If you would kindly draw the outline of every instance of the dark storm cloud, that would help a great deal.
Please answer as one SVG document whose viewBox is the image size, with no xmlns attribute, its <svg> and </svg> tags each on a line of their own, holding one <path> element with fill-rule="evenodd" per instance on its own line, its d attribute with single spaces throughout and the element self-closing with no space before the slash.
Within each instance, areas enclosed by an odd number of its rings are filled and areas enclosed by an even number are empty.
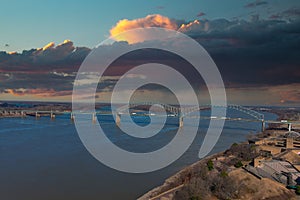
<svg viewBox="0 0 300 200">
<path fill-rule="evenodd" d="M 178 21 L 178 30 L 192 37 L 205 47 L 216 63 L 224 79 L 226 86 L 231 88 L 246 87 L 264 87 L 280 85 L 299 84 L 300 82 L 299 58 L 300 52 L 300 20 L 296 19 L 287 21 L 275 19 L 269 20 L 262 20 L 258 18 L 252 21 L 236 20 L 232 21 L 224 19 L 210 20 L 197 20 L 190 22 Z M 65 41 L 62 45 L 55 46 L 51 43 L 43 48 L 39 49 L 34 49 L 15 54 L 11 54 L 4 52 L 0 52 L 0 91 L 17 95 L 26 93 L 31 94 L 36 94 L 44 91 L 48 96 L 63 95 L 69 94 L 72 89 L 75 76 L 79 66 L 90 51 L 90 49 L 82 47 L 74 47 L 72 41 Z M 116 78 L 135 66 L 151 62 L 156 62 L 172 66 L 186 76 L 193 83 L 203 83 L 193 68 L 184 60 L 173 54 L 157 50 L 145 49 L 146 50 L 136 51 L 124 56 L 115 61 L 105 73 L 106 79 L 99 86 L 99 91 L 110 91 L 116 82 Z M 125 42 L 117 42 L 114 44 L 101 47 L 108 54 L 115 49 L 125 46 L 139 44 L 129 44 Z M 153 89 L 156 87 L 150 86 L 146 89 Z M 293 11 L 294 15 L 298 12 Z M 84 79 L 81 83 L 85 83 Z"/>
<path fill-rule="evenodd" d="M 65 41 L 65 42 L 55 47 L 50 43 L 43 48 L 27 50 L 25 50 L 21 53 L 12 53 L 0 52 L 0 72 L 13 72 L 42 73 L 40 72 L 47 73 L 55 71 L 72 72 L 75 70 L 77 70 L 83 60 L 90 51 L 90 49 L 83 47 L 74 47 L 72 41 Z"/>
<path fill-rule="evenodd" d="M 179 30 L 191 36 L 204 46 L 216 63 L 223 76 L 225 83 L 228 87 L 244 87 L 251 86 L 255 87 L 266 86 L 271 86 L 285 84 L 300 83 L 300 72 L 299 68 L 300 62 L 298 57 L 300 54 L 300 48 L 298 44 L 300 43 L 300 20 L 287 21 L 279 20 L 257 20 L 247 21 L 241 20 L 231 21 L 224 19 L 220 19 L 211 21 L 207 20 L 198 20 L 190 22 L 185 22 L 185 25 L 180 27 Z M 121 75 L 134 66 L 149 62 L 158 62 L 169 65 L 173 65 L 177 70 L 181 70 L 195 82 L 199 82 L 199 76 L 194 76 L 195 72 L 184 61 L 173 55 L 164 52 L 144 50 L 142 51 L 134 52 L 113 65 L 108 71 L 108 75 Z"/>
<path fill-rule="evenodd" d="M 289 16 L 298 16 L 296 17 L 300 16 L 300 8 L 291 8 L 289 9 L 288 9 L 282 12 L 284 15 Z"/>
<path fill-rule="evenodd" d="M 285 18 L 289 19 L 298 18 L 300 17 L 300 8 L 290 8 L 288 9 L 283 11 L 275 14 L 273 14 L 268 18 L 273 19 L 280 19 Z"/>
<path fill-rule="evenodd" d="M 69 92 L 62 92 L 72 90 L 75 73 L 86 56 L 90 51 L 90 49 L 83 47 L 74 47 L 71 41 L 66 40 L 62 44 L 55 46 L 54 43 L 50 43 L 43 48 L 27 50 L 25 50 L 21 53 L 12 53 L 0 52 L 0 82 L 1 80 L 0 90 L 8 92 L 13 94 L 20 95 L 27 93 L 30 94 L 46 91 L 50 92 L 50 96 L 56 96 L 56 92 L 61 95 Z"/>
<path fill-rule="evenodd" d="M 209 22 L 209 27 L 207 31 L 197 32 L 192 30 L 185 32 L 195 38 L 198 42 L 204 46 L 213 58 L 221 71 L 227 85 L 235 86 L 246 85 L 267 85 L 297 83 L 300 83 L 300 72 L 299 68 L 300 62 L 298 58 L 300 54 L 300 48 L 298 44 L 300 43 L 300 21 L 296 20 L 288 22 L 277 20 L 261 20 L 249 22 L 247 21 L 232 21 L 223 20 L 216 22 Z"/>
</svg>

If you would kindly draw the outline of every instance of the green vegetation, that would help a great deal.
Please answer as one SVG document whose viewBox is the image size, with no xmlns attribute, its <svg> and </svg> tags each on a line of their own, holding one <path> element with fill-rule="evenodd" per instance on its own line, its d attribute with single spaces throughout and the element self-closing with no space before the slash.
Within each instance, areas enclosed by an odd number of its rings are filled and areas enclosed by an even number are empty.
<svg viewBox="0 0 300 200">
<path fill-rule="evenodd" d="M 296 187 L 296 191 L 295 191 L 297 195 L 300 195 L 300 185 L 297 185 Z"/>
<path fill-rule="evenodd" d="M 243 161 L 251 161 L 251 160 L 259 155 L 259 153 L 256 147 L 256 145 L 250 144 L 240 144 L 236 145 L 232 145 L 225 153 L 225 155 L 234 155 L 238 160 Z"/>
<path fill-rule="evenodd" d="M 205 163 L 204 163 L 190 171 L 191 177 L 190 181 L 186 183 L 184 187 L 179 191 L 178 191 L 174 197 L 175 200 L 181 200 L 185 199 L 190 200 L 201 200 L 210 199 L 214 196 L 220 199 L 232 199 L 236 196 L 235 192 L 237 187 L 233 179 L 229 176 L 227 172 L 228 168 L 224 168 L 220 169 L 218 166 L 214 166 L 213 160 L 209 160 Z M 217 171 L 212 171 L 213 168 Z M 219 172 L 220 173 L 214 173 Z"/>
<path fill-rule="evenodd" d="M 256 145 L 246 144 L 245 143 L 241 144 L 234 143 L 223 155 L 226 159 L 218 160 L 214 161 L 214 158 L 208 160 L 201 165 L 184 175 L 190 177 L 189 180 L 181 190 L 177 192 L 175 196 L 175 200 L 180 200 L 184 199 L 193 200 L 211 199 L 212 197 L 216 197 L 219 199 L 234 199 L 239 197 L 239 194 L 235 191 L 239 191 L 243 184 L 238 183 L 229 176 L 228 172 L 228 168 L 232 166 L 238 168 L 242 167 L 244 161 L 248 161 L 254 158 L 259 155 Z"/>
<path fill-rule="evenodd" d="M 209 171 L 213 170 L 214 169 L 214 165 L 212 161 L 213 160 L 209 160 L 207 163 L 207 167 Z"/>
<path fill-rule="evenodd" d="M 227 177 L 228 175 L 229 174 L 225 171 L 222 171 L 220 174 L 221 177 Z"/>
<path fill-rule="evenodd" d="M 237 143 L 233 143 L 231 146 L 231 147 L 235 147 L 239 145 Z"/>
<path fill-rule="evenodd" d="M 243 163 L 240 161 L 239 161 L 233 165 L 237 168 L 239 168 L 243 166 Z"/>
</svg>

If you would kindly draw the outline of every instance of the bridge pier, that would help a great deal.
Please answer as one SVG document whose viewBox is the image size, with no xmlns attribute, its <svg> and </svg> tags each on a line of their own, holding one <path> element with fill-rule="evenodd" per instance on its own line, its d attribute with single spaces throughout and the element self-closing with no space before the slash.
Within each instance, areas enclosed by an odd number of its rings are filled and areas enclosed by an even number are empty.
<svg viewBox="0 0 300 200">
<path fill-rule="evenodd" d="M 264 132 L 266 127 L 265 121 L 263 119 L 262 121 L 262 132 Z"/>
<path fill-rule="evenodd" d="M 120 126 L 121 120 L 121 114 L 120 113 L 116 113 L 116 117 L 115 122 L 117 126 Z"/>
<path fill-rule="evenodd" d="M 95 123 L 96 123 L 97 119 L 96 113 L 93 113 L 92 116 L 92 122 Z"/>
<path fill-rule="evenodd" d="M 26 113 L 25 115 L 24 111 L 21 111 L 21 115 L 22 117 L 26 117 Z"/>
<path fill-rule="evenodd" d="M 75 120 L 75 116 L 71 111 L 71 113 L 70 117 L 71 121 L 74 121 Z"/>
<path fill-rule="evenodd" d="M 288 123 L 288 131 L 291 131 L 292 129 L 292 123 Z"/>
<path fill-rule="evenodd" d="M 41 115 L 37 112 L 35 114 L 36 119 L 40 118 Z"/>
<path fill-rule="evenodd" d="M 51 120 L 55 119 L 55 115 L 51 110 L 50 116 Z"/>
<path fill-rule="evenodd" d="M 182 128 L 183 126 L 183 116 L 180 116 L 179 119 L 179 128 Z"/>
</svg>

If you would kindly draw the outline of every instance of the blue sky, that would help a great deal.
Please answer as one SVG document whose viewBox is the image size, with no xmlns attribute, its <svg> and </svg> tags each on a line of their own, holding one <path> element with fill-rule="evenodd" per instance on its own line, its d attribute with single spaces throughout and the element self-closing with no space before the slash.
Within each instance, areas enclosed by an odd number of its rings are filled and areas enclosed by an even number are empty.
<svg viewBox="0 0 300 200">
<path fill-rule="evenodd" d="M 282 1 L 278 0 L 274 0 L 265 5 L 248 8 L 244 6 L 255 1 L 229 0 L 225 1 L 213 0 L 189 0 L 185 1 L 175 0 L 140 0 L 118 1 L 94 1 L 90 0 L 80 1 L 58 0 L 47 1 L 29 0 L 20 1 L 16 0 L 2 0 L 0 4 L 1 8 L 0 16 L 1 36 L 0 51 L 16 51 L 20 52 L 25 49 L 38 48 L 52 41 L 57 44 L 67 39 L 72 40 L 76 46 L 82 46 L 93 47 L 101 41 L 109 36 L 109 30 L 120 20 L 125 18 L 130 19 L 142 18 L 150 14 L 159 14 L 180 20 L 190 21 L 201 18 L 215 19 L 220 18 L 225 18 L 230 20 L 236 17 L 240 18 L 249 19 L 251 15 L 258 14 L 262 17 L 267 17 L 273 13 L 293 7 L 298 4 L 298 0 L 288 0 Z M 201 17 L 196 16 L 202 12 L 207 14 Z"/>
</svg>

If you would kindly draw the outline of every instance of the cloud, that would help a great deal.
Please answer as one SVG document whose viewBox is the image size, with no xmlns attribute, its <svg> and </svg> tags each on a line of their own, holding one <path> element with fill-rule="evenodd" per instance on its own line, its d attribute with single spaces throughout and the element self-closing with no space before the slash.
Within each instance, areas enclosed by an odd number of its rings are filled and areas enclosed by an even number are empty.
<svg viewBox="0 0 300 200">
<path fill-rule="evenodd" d="M 287 21 L 279 20 L 265 20 L 255 16 L 255 20 L 248 21 L 242 20 L 238 20 L 230 21 L 225 19 L 207 20 L 196 20 L 189 22 L 184 22 L 179 26 L 178 30 L 192 37 L 205 47 L 216 63 L 221 71 L 227 87 L 259 87 L 267 85 L 275 85 L 296 83 L 300 83 L 300 74 L 299 67 L 300 63 L 298 56 L 300 53 L 300 47 L 297 45 L 300 41 L 299 30 L 300 32 L 300 20 Z M 143 51 L 129 56 L 123 61 L 123 65 L 115 66 L 113 71 L 124 73 L 125 69 L 129 69 L 137 65 L 147 61 L 158 62 L 160 58 L 166 64 L 179 66 L 187 66 L 175 57 L 161 52 L 160 53 L 147 51 L 148 57 L 144 56 L 147 52 Z M 187 70 L 190 75 L 192 71 Z M 195 77 L 195 83 L 198 77 Z"/>
<path fill-rule="evenodd" d="M 267 1 L 257 0 L 256 1 L 249 3 L 244 6 L 247 8 L 253 8 L 259 6 L 266 5 L 269 3 Z"/>
<path fill-rule="evenodd" d="M 189 32 L 189 33 L 193 32 L 197 32 L 208 31 L 209 27 L 209 24 L 206 22 L 202 22 L 198 20 L 195 20 L 186 24 L 182 24 L 179 28 L 178 31 L 185 33 Z"/>
<path fill-rule="evenodd" d="M 48 49 L 52 48 L 56 45 L 55 44 L 54 42 L 51 42 L 49 43 L 42 48 L 43 52 L 44 51 Z"/>
<path fill-rule="evenodd" d="M 276 20 L 276 19 L 280 19 L 283 17 L 281 15 L 277 14 L 271 14 L 273 15 L 269 16 L 269 19 Z"/>
<path fill-rule="evenodd" d="M 157 27 L 169 29 L 176 30 L 178 26 L 176 22 L 172 20 L 167 17 L 157 14 L 152 14 L 154 15 L 149 15 L 143 18 L 136 19 L 132 20 L 125 19 L 121 20 L 110 30 L 110 34 L 115 40 L 120 41 L 126 41 L 130 43 L 143 42 L 142 38 L 132 35 L 118 35 L 121 33 L 128 30 L 138 28 L 142 28 Z"/>
<path fill-rule="evenodd" d="M 300 84 L 291 84 L 289 85 L 281 85 L 276 87 L 272 87 L 268 89 L 270 93 L 280 94 L 279 95 L 280 99 L 280 103 L 299 104 L 300 100 Z"/>
<path fill-rule="evenodd" d="M 284 16 L 285 15 L 289 17 L 294 16 L 299 17 L 300 15 L 300 8 L 291 8 L 289 9 L 288 9 L 282 12 Z"/>
<path fill-rule="evenodd" d="M 207 14 L 203 12 L 199 12 L 197 15 L 197 17 L 202 17 L 206 15 Z"/>
<path fill-rule="evenodd" d="M 204 47 L 215 61 L 223 77 L 227 89 L 234 98 L 239 98 L 244 101 L 248 99 L 262 98 L 264 102 L 277 102 L 294 103 L 299 102 L 299 91 L 294 89 L 300 85 L 299 57 L 300 53 L 300 35 L 300 17 L 290 20 L 275 19 L 269 20 L 257 18 L 253 21 L 220 19 L 210 20 L 197 20 L 187 21 L 171 19 L 158 15 L 149 15 L 144 18 L 121 21 L 112 28 L 116 32 L 133 28 L 154 26 L 165 27 L 180 31 L 192 37 Z M 72 89 L 75 76 L 79 66 L 91 50 L 84 47 L 75 47 L 72 41 L 67 40 L 56 46 L 52 42 L 44 48 L 25 50 L 21 53 L 10 54 L 5 52 L 0 52 L 0 92 L 13 95 L 35 95 L 40 97 L 65 95 L 69 95 Z M 196 89 L 201 90 L 204 86 L 202 79 L 185 60 L 171 53 L 150 49 L 143 49 L 122 56 L 113 63 L 105 73 L 105 77 L 98 86 L 98 91 L 106 94 L 110 92 L 118 79 L 121 75 L 136 66 L 150 62 L 163 64 L 171 66 L 190 79 L 191 84 L 195 85 Z M 121 48 L 133 47 L 140 44 L 131 39 L 132 43 L 122 42 L 116 42 L 112 44 L 98 47 L 109 56 L 110 52 L 115 51 Z M 90 79 L 97 81 L 97 77 L 87 74 L 78 83 L 83 84 L 89 84 Z M 140 74 L 132 74 L 126 78 L 137 79 L 145 78 Z M 158 88 L 152 85 L 143 90 L 148 94 Z M 168 78 L 168 75 L 157 72 L 159 76 Z M 283 11 L 289 13 L 298 14 L 294 11 Z M 236 96 L 243 93 L 244 98 Z M 139 38 L 138 42 L 144 42 Z M 269 96 L 272 100 L 268 101 Z"/>
<path fill-rule="evenodd" d="M 285 10 L 281 12 L 275 13 L 277 14 L 273 14 L 268 18 L 271 19 L 285 19 L 283 18 L 291 19 L 295 19 L 299 18 L 300 14 L 300 8 L 294 7 L 296 8 L 290 8 Z"/>
<path fill-rule="evenodd" d="M 0 52 L 0 92 L 17 96 L 32 95 L 41 96 L 39 97 L 66 95 L 72 90 L 74 78 L 81 63 L 90 51 L 90 49 L 83 47 L 74 47 L 73 42 L 69 40 L 65 40 L 64 42 L 56 46 L 52 41 L 43 47 L 37 49 L 25 50 L 21 53 L 13 53 Z"/>
<path fill-rule="evenodd" d="M 69 40 L 65 40 L 65 41 L 57 46 L 52 42 L 48 44 L 42 48 L 27 50 L 25 50 L 21 53 L 12 53 L 0 52 L 0 72 L 14 72 L 31 73 L 42 72 L 47 73 L 55 71 L 58 72 L 62 71 L 67 72 L 71 71 L 72 72 L 77 69 L 83 60 L 87 55 L 90 51 L 90 49 L 83 47 L 74 47 L 73 42 Z M 72 64 L 70 67 L 70 63 Z"/>
<path fill-rule="evenodd" d="M 40 97 L 48 97 L 65 96 L 70 95 L 72 94 L 72 90 L 66 91 L 56 91 L 53 89 L 46 89 L 42 88 L 30 89 L 19 88 L 17 89 L 5 89 L 4 92 L 15 96 L 33 95 Z"/>
</svg>

